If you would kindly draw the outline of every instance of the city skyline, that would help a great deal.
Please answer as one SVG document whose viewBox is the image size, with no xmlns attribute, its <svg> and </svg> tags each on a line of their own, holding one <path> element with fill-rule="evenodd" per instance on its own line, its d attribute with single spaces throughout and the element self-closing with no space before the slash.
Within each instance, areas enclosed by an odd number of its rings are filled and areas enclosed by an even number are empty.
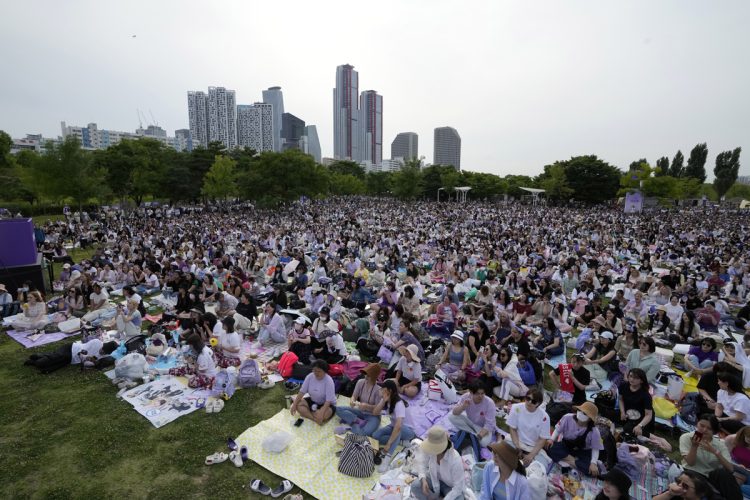
<svg viewBox="0 0 750 500">
<path fill-rule="evenodd" d="M 390 143 L 400 131 L 409 130 L 422 136 L 420 147 L 430 163 L 434 128 L 446 124 L 462 134 L 462 169 L 500 174 L 540 173 L 544 165 L 580 154 L 595 154 L 622 169 L 638 158 L 647 158 L 652 165 L 661 156 L 673 157 L 679 148 L 686 155 L 696 143 L 709 144 L 709 178 L 717 153 L 740 146 L 750 151 L 749 101 L 750 69 L 740 61 L 750 38 L 743 24 L 750 14 L 749 3 L 731 0 L 720 4 L 669 0 L 657 3 L 636 0 L 623 4 L 596 4 L 574 0 L 562 4 L 543 0 L 529 5 L 477 0 L 470 9 L 447 1 L 383 2 L 364 25 L 351 21 L 362 17 L 365 7 L 334 1 L 324 6 L 297 3 L 283 22 L 284 30 L 305 37 L 304 52 L 315 57 L 301 57 L 299 41 L 278 36 L 281 22 L 262 23 L 247 31 L 246 18 L 277 19 L 272 5 L 221 1 L 221 8 L 195 15 L 198 3 L 115 2 L 94 10 L 89 3 L 73 0 L 64 4 L 38 2 L 45 8 L 35 9 L 19 2 L 9 4 L 0 23 L 0 36 L 6 47 L 5 74 L 0 84 L 0 128 L 20 139 L 27 134 L 58 135 L 60 121 L 82 126 L 93 121 L 111 130 L 135 130 L 138 110 L 154 115 L 149 122 L 171 131 L 189 127 L 184 92 L 216 85 L 236 90 L 236 103 L 260 102 L 263 90 L 278 84 L 284 91 L 285 108 L 317 127 L 323 157 L 332 157 L 331 71 L 345 61 L 355 66 L 364 79 L 358 90 L 374 89 L 387 98 L 388 117 L 383 124 L 383 142 Z M 314 25 L 337 28 L 307 36 Z M 436 33 L 455 33 L 450 43 L 442 43 Z M 750 174 L 750 162 L 743 162 L 740 175 Z M 238 65 L 246 51 L 253 57 Z"/>
</svg>

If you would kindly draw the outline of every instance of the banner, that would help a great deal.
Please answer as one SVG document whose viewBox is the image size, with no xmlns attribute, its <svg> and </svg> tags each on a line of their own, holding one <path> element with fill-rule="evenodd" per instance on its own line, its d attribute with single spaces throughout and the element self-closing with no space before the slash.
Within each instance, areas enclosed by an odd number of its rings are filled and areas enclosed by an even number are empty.
<svg viewBox="0 0 750 500">
<path fill-rule="evenodd" d="M 624 209 L 624 213 L 641 213 L 643 206 L 643 198 L 641 192 L 631 192 L 626 194 L 625 198 Z"/>
<path fill-rule="evenodd" d="M 559 365 L 560 381 L 560 389 L 566 392 L 573 393 L 575 389 L 574 384 L 572 380 L 572 365 L 568 363 L 562 363 Z"/>
<path fill-rule="evenodd" d="M 132 389 L 123 394 L 123 399 L 133 405 L 134 409 L 150 421 L 155 427 L 159 428 L 177 419 L 198 409 L 198 401 L 205 401 L 203 391 L 189 388 L 179 379 L 173 377 L 165 379 L 159 379 Z"/>
</svg>

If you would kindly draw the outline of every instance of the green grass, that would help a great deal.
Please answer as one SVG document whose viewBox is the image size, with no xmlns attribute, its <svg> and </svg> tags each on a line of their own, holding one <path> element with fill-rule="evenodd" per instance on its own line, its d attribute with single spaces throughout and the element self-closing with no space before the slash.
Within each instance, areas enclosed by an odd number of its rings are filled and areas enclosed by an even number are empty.
<svg viewBox="0 0 750 500">
<path fill-rule="evenodd" d="M 0 394 L 0 478 L 0 498 L 181 498 L 258 497 L 242 488 L 257 477 L 274 488 L 281 479 L 251 461 L 238 469 L 229 462 L 209 467 L 203 464 L 204 457 L 217 451 L 228 451 L 225 443 L 228 436 L 235 437 L 248 428 L 271 416 L 284 406 L 284 388 L 279 384 L 271 390 L 249 389 L 238 391 L 220 414 L 207 414 L 200 409 L 157 430 L 129 404 L 115 397 L 117 390 L 102 373 L 95 371 L 83 372 L 72 366 L 48 375 L 39 374 L 37 370 L 21 365 L 28 355 L 45 349 L 27 350 L 4 334 L 0 338 Z"/>
</svg>

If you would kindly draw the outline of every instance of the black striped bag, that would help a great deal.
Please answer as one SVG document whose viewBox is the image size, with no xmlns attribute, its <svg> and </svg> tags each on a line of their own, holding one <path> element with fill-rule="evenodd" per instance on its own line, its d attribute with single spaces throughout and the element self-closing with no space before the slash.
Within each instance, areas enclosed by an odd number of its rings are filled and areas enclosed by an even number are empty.
<svg viewBox="0 0 750 500">
<path fill-rule="evenodd" d="M 346 437 L 339 461 L 338 470 L 343 474 L 354 477 L 362 478 L 371 476 L 374 470 L 374 452 L 367 437 L 349 433 Z"/>
</svg>

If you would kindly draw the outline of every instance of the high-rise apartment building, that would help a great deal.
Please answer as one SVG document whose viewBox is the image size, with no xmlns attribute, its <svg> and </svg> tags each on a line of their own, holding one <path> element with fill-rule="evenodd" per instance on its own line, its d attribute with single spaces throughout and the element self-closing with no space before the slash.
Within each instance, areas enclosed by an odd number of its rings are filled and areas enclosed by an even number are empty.
<svg viewBox="0 0 750 500">
<path fill-rule="evenodd" d="M 236 114 L 236 110 L 235 91 L 227 89 L 223 87 L 209 87 L 208 92 L 208 136 L 209 142 L 218 141 L 224 144 L 227 149 L 233 149 L 237 147 Z"/>
<path fill-rule="evenodd" d="M 207 96 L 205 92 L 199 91 L 188 91 L 188 103 L 189 125 L 191 135 L 196 146 L 201 145 L 204 147 L 208 147 L 208 111 Z"/>
<path fill-rule="evenodd" d="M 434 129 L 434 159 L 433 163 L 436 165 L 449 165 L 460 171 L 461 145 L 461 139 L 456 129 L 447 127 L 439 127 Z"/>
<path fill-rule="evenodd" d="M 263 102 L 273 106 L 273 150 L 278 152 L 282 150 L 282 128 L 283 130 L 282 116 L 284 112 L 283 94 L 280 86 L 273 86 L 262 92 Z"/>
<path fill-rule="evenodd" d="M 391 159 L 402 158 L 406 161 L 418 158 L 418 134 L 411 132 L 403 132 L 398 134 L 391 144 Z"/>
<path fill-rule="evenodd" d="M 322 154 L 316 126 L 314 125 L 309 125 L 305 127 L 305 132 L 302 138 L 302 145 L 301 147 L 302 151 L 310 155 L 319 163 L 322 161 Z"/>
<path fill-rule="evenodd" d="M 359 96 L 358 87 L 358 74 L 351 65 L 347 64 L 336 67 L 336 85 L 333 91 L 334 152 L 334 158 L 355 160 L 359 159 L 359 130 L 358 126 L 359 112 L 358 100 Z"/>
<path fill-rule="evenodd" d="M 256 103 L 252 105 L 239 105 L 236 107 L 237 111 L 237 127 L 238 145 L 242 148 L 246 147 L 254 150 L 258 152 L 273 150 L 273 105 L 264 103 Z"/>
<path fill-rule="evenodd" d="M 305 122 L 291 113 L 283 113 L 282 118 L 282 150 L 293 149 L 300 149 L 300 141 L 305 132 Z"/>
<path fill-rule="evenodd" d="M 383 116 L 383 97 L 373 90 L 362 91 L 360 98 L 360 109 L 359 128 L 360 132 L 359 153 L 359 157 L 355 158 L 358 162 L 369 162 L 375 165 L 379 165 L 382 160 L 382 138 Z"/>
</svg>

